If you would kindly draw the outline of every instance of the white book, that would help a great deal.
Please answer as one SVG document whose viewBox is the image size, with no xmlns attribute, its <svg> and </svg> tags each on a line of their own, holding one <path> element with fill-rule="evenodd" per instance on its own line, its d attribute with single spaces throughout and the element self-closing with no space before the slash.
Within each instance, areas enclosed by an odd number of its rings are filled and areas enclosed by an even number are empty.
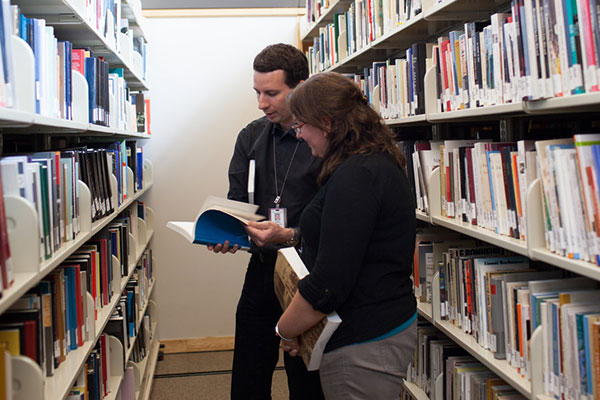
<svg viewBox="0 0 600 400">
<path fill-rule="evenodd" d="M 440 156 L 439 145 L 437 146 L 433 143 L 431 143 L 431 150 L 423 150 L 418 152 L 419 160 L 422 173 L 424 193 L 422 193 L 425 211 L 429 214 L 429 200 L 428 187 L 429 177 L 435 168 L 439 166 L 440 160 Z"/>
<path fill-rule="evenodd" d="M 540 304 L 540 311 L 542 323 L 542 337 L 543 359 L 543 375 L 544 393 L 552 393 L 550 374 L 551 370 L 550 366 L 553 365 L 553 356 L 551 334 L 552 336 L 551 321 L 551 315 L 548 310 L 548 299 Z M 553 298 L 557 300 L 557 296 Z"/>
<path fill-rule="evenodd" d="M 583 244 L 584 237 L 579 237 L 579 227 L 583 228 L 584 224 L 583 217 L 580 222 L 576 210 L 582 211 L 583 204 L 581 204 L 578 185 L 577 172 L 575 164 L 575 148 L 558 148 L 552 152 L 554 156 L 556 183 L 558 194 L 558 204 L 560 212 L 560 223 L 564 232 L 566 253 L 569 258 L 576 259 L 583 258 L 579 244 Z M 573 190 L 572 182 L 576 183 L 575 190 Z"/>
<path fill-rule="evenodd" d="M 486 144 L 485 142 L 479 142 L 474 144 L 474 153 L 476 154 L 477 164 L 475 162 L 475 157 L 474 160 L 474 170 L 477 169 L 477 175 L 478 179 L 476 183 L 476 192 L 478 207 L 477 213 L 478 217 L 478 224 L 487 229 L 493 230 L 493 214 L 491 200 L 491 192 L 488 167 L 487 162 L 487 157 L 485 148 Z"/>
<path fill-rule="evenodd" d="M 445 140 L 444 143 L 443 157 L 446 170 L 444 173 L 445 174 L 450 170 L 449 165 L 449 153 L 455 149 L 457 149 L 460 147 L 464 147 L 473 145 L 479 141 L 477 140 Z M 442 193 L 442 207 L 445 203 L 447 208 L 446 212 L 449 217 L 454 217 L 455 215 L 454 204 L 451 202 L 446 203 L 445 193 Z M 454 190 L 453 188 L 450 190 Z"/>
<path fill-rule="evenodd" d="M 567 38 L 569 34 L 569 27 L 565 25 L 565 16 L 567 12 L 564 8 L 562 0 L 555 0 L 556 22 L 556 28 L 559 39 L 559 51 L 564 95 L 570 95 L 574 89 L 583 85 L 583 78 L 580 64 L 576 64 L 569 66 L 569 47 L 567 43 Z"/>
<path fill-rule="evenodd" d="M 535 19 L 533 5 L 534 0 L 524 0 L 525 17 L 525 21 L 524 19 L 526 34 L 528 57 L 526 57 L 526 63 L 528 59 L 529 72 L 527 84 L 528 84 L 528 94 L 530 95 L 530 99 L 538 99 L 542 97 L 541 95 L 540 82 L 538 78 L 538 69 L 539 69 L 536 51 L 537 44 L 537 38 L 535 34 L 534 19 Z"/>
<path fill-rule="evenodd" d="M 544 12 L 544 0 L 534 0 L 536 24 L 537 24 L 537 40 L 539 52 L 540 71 L 541 81 L 539 86 L 541 91 L 541 96 L 545 98 L 553 96 L 552 82 L 551 80 L 548 62 L 548 54 L 546 45 L 546 34 L 548 30 L 545 23 Z"/>
<path fill-rule="evenodd" d="M 417 209 L 424 211 L 425 209 L 423 203 L 423 194 L 421 193 L 422 181 L 421 177 L 422 177 L 419 161 L 418 153 L 413 151 L 412 155 L 413 171 L 415 188 L 415 192 L 417 203 Z"/>
<path fill-rule="evenodd" d="M 581 391 L 579 367 L 579 354 L 577 332 L 577 328 L 575 319 L 577 313 L 593 313 L 600 312 L 600 291 L 587 291 L 579 293 L 583 294 L 577 300 L 571 299 L 571 304 L 566 304 L 561 307 L 561 325 L 564 336 L 561 337 L 563 348 L 563 352 L 565 360 L 564 364 L 566 368 L 564 368 L 567 392 L 571 398 L 578 398 Z"/>
<path fill-rule="evenodd" d="M 492 195 L 493 203 L 493 209 L 494 229 L 496 233 L 503 235 L 510 235 L 508 220 L 508 212 L 504 182 L 502 159 L 500 151 L 487 151 L 488 163 L 488 172 L 490 176 L 490 191 Z"/>
<path fill-rule="evenodd" d="M 521 140 L 517 142 L 517 166 L 519 187 L 521 206 L 521 214 L 519 222 L 521 238 L 526 240 L 526 226 L 527 221 L 526 216 L 526 206 L 527 190 L 531 181 L 529 181 L 527 173 L 529 168 L 535 169 L 535 164 L 527 163 L 526 153 L 534 149 L 535 147 L 534 142 L 529 140 Z"/>
<path fill-rule="evenodd" d="M 485 45 L 485 35 L 483 31 L 475 34 L 479 34 L 480 48 L 480 59 L 481 61 L 482 79 L 480 91 L 481 103 L 485 106 L 489 105 L 489 101 L 488 96 L 489 94 L 487 78 L 488 77 L 485 71 L 487 71 L 487 61 Z M 489 27 L 485 27 L 484 30 Z"/>
<path fill-rule="evenodd" d="M 598 178 L 592 149 L 592 145 L 600 145 L 600 134 L 585 134 L 583 135 L 574 135 L 575 148 L 577 152 L 578 168 L 585 208 L 585 220 L 587 243 L 592 257 L 600 255 L 600 236 L 596 233 L 600 231 L 600 226 L 598 226 L 596 221 L 600 221 L 600 216 L 597 211 L 600 203 L 599 192 L 597 186 Z"/>
<path fill-rule="evenodd" d="M 505 72 L 507 79 L 505 79 L 503 90 L 503 103 L 509 103 L 514 102 L 516 98 L 516 83 L 517 77 L 515 74 L 515 63 L 513 55 L 514 33 L 513 32 L 515 24 L 513 21 L 504 23 L 502 29 L 504 44 L 506 51 L 504 55 L 506 59 L 507 70 Z"/>
<path fill-rule="evenodd" d="M 503 43 L 504 41 L 502 29 L 503 22 L 511 15 L 508 13 L 496 13 L 491 15 L 492 37 L 492 44 L 494 64 L 494 83 L 493 100 L 495 104 L 502 104 L 504 97 L 503 89 L 504 87 L 504 76 L 508 72 L 504 70 L 504 60 Z"/>
<path fill-rule="evenodd" d="M 549 250 L 554 252 L 560 247 L 555 236 L 558 232 L 553 232 L 553 229 L 558 227 L 558 214 L 554 211 L 556 203 L 555 187 L 553 184 L 553 171 L 550 169 L 548 151 L 548 146 L 555 145 L 572 143 L 572 139 L 554 139 L 534 142 L 535 144 L 538 160 L 539 169 L 538 173 L 541 177 L 543 193 L 543 202 L 546 207 L 542 207 L 544 215 L 544 226 L 546 246 Z"/>
</svg>

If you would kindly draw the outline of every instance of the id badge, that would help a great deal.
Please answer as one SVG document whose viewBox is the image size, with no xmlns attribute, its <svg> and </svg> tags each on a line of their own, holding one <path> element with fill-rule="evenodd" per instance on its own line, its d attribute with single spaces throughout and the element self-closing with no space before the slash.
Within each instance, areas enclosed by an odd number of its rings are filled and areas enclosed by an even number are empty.
<svg viewBox="0 0 600 400">
<path fill-rule="evenodd" d="M 287 209 L 285 208 L 270 208 L 269 210 L 270 220 L 276 223 L 282 227 L 285 228 L 287 225 Z"/>
</svg>

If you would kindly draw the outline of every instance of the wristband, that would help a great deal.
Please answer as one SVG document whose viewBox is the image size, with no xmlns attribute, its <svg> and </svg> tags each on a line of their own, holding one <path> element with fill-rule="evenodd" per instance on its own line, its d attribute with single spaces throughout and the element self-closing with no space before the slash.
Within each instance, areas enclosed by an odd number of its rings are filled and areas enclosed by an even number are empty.
<svg viewBox="0 0 600 400">
<path fill-rule="evenodd" d="M 275 327 L 275 331 L 276 335 L 280 337 L 283 341 L 290 342 L 293 340 L 285 337 L 280 334 L 278 324 L 278 322 Z"/>
<path fill-rule="evenodd" d="M 283 243 L 286 246 L 293 247 L 297 245 L 299 240 L 299 232 L 296 228 L 292 228 L 293 232 L 292 238 L 291 238 Z"/>
</svg>

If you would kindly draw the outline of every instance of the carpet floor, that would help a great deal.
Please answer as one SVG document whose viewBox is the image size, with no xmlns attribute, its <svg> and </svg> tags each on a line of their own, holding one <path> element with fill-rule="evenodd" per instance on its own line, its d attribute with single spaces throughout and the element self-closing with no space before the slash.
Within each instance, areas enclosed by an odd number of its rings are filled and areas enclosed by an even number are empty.
<svg viewBox="0 0 600 400">
<path fill-rule="evenodd" d="M 157 364 L 150 396 L 150 400 L 221 400 L 229 399 L 230 394 L 231 368 L 233 356 L 233 351 L 209 351 L 205 352 L 165 354 L 164 359 Z M 289 396 L 287 385 L 287 379 L 281 360 L 274 373 L 272 387 L 272 400 L 287 400 Z M 280 360 L 284 357 L 280 355 Z"/>
</svg>

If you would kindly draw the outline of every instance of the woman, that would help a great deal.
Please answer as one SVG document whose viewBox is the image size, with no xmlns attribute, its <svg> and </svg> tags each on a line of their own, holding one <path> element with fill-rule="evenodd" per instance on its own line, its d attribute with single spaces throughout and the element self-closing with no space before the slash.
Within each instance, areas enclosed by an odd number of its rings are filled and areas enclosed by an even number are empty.
<svg viewBox="0 0 600 400">
<path fill-rule="evenodd" d="M 324 159 L 318 180 L 322 188 L 303 211 L 300 223 L 303 242 L 302 257 L 311 274 L 299 282 L 298 291 L 290 305 L 280 318 L 276 331 L 283 340 L 283 348 L 294 356 L 301 345 L 296 337 L 318 322 L 328 313 L 336 311 L 343 321 L 328 342 L 321 362 L 320 377 L 326 399 L 397 399 L 416 341 L 416 305 L 410 277 L 415 241 L 415 206 L 404 169 L 405 160 L 397 148 L 392 134 L 375 111 L 371 109 L 358 87 L 349 79 L 337 73 L 324 73 L 313 76 L 296 88 L 288 100 L 295 119 L 297 136 L 306 141 L 314 155 Z M 271 222 L 251 223 L 248 230 L 251 237 L 259 243 L 288 240 L 293 234 L 290 229 L 280 228 Z"/>
</svg>

